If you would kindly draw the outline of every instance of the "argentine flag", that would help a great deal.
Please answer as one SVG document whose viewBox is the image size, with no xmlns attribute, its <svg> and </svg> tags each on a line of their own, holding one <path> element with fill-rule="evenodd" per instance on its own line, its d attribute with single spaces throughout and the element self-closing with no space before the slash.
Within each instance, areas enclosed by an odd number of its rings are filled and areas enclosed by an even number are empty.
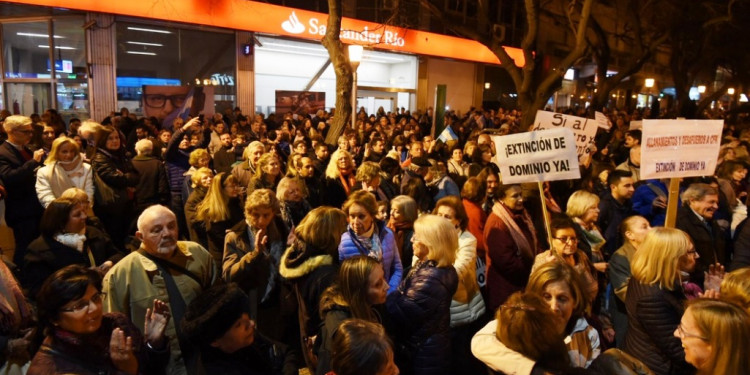
<svg viewBox="0 0 750 375">
<path fill-rule="evenodd" d="M 439 136 L 437 140 L 441 140 L 443 143 L 447 143 L 449 141 L 453 141 L 458 140 L 458 136 L 455 133 L 450 126 L 447 126 Z"/>
</svg>

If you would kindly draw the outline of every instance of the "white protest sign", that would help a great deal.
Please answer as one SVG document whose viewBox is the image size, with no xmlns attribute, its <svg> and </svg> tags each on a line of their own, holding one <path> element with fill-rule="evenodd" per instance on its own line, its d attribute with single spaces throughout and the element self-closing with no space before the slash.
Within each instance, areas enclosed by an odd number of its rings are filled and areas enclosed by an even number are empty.
<svg viewBox="0 0 750 375">
<path fill-rule="evenodd" d="M 509 135 L 492 137 L 495 145 L 503 184 L 509 184 L 544 181 L 550 181 L 580 178 L 574 133 L 568 128 L 558 128 L 554 129 L 528 132 Z"/>
<path fill-rule="evenodd" d="M 643 121 L 638 120 L 634 120 L 629 122 L 629 130 L 635 130 L 642 129 L 643 127 Z"/>
<path fill-rule="evenodd" d="M 591 143 L 593 143 L 598 127 L 594 120 L 568 115 L 538 110 L 533 126 L 528 130 L 533 131 L 548 129 L 567 128 L 573 131 L 578 155 L 585 156 L 592 151 L 586 147 Z"/>
<path fill-rule="evenodd" d="M 643 120 L 641 151 L 641 179 L 655 179 L 713 175 L 716 167 L 723 125 L 723 120 Z"/>
<path fill-rule="evenodd" d="M 609 119 L 606 115 L 601 112 L 595 111 L 595 119 L 599 128 L 604 128 L 602 129 L 609 130 L 611 127 L 611 123 Z"/>
</svg>

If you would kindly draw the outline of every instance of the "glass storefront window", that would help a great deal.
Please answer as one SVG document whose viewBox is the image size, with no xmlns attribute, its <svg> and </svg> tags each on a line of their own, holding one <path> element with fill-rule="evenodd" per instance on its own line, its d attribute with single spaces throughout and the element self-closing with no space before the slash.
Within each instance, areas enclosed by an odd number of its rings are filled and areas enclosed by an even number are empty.
<svg viewBox="0 0 750 375">
<path fill-rule="evenodd" d="M 50 47 L 48 21 L 12 23 L 3 24 L 3 47 L 5 78 L 50 78 L 49 53 Z M 60 47 L 66 47 L 62 41 L 62 36 L 55 36 Z"/>
<path fill-rule="evenodd" d="M 170 115 L 164 112 L 173 111 L 169 104 L 155 112 L 143 106 L 143 86 L 182 86 L 183 90 L 175 88 L 162 90 L 169 91 L 171 95 L 178 91 L 184 91 L 185 96 L 194 87 L 206 88 L 200 95 L 213 92 L 214 108 L 203 108 L 203 113 L 210 114 L 234 106 L 236 91 L 235 81 L 236 61 L 234 33 L 224 33 L 205 30 L 183 29 L 158 25 L 149 25 L 117 21 L 117 86 L 118 108 L 124 107 L 139 115 L 156 115 L 161 120 Z"/>
<path fill-rule="evenodd" d="M 57 110 L 67 123 L 73 117 L 81 119 L 89 118 L 90 112 L 88 94 L 87 67 L 85 57 L 85 35 L 81 26 L 85 21 L 83 17 L 55 19 L 53 23 L 54 34 L 62 38 L 55 38 L 55 48 L 54 52 L 56 76 L 57 80 L 56 87 Z"/>
<path fill-rule="evenodd" d="M 51 107 L 50 96 L 50 83 L 5 83 L 5 90 L 8 106 L 8 110 L 13 114 L 18 114 L 29 115 L 34 113 L 39 114 Z"/>
<path fill-rule="evenodd" d="M 255 48 L 255 93 L 256 111 L 267 113 L 289 110 L 284 100 L 295 93 L 300 94 L 329 59 L 327 50 L 320 44 L 267 37 L 257 37 L 262 45 Z M 371 106 L 389 108 L 401 107 L 410 108 L 408 92 L 416 90 L 418 59 L 413 55 L 392 53 L 368 49 L 363 52 L 363 58 L 358 70 L 358 102 L 367 108 Z M 336 81 L 334 69 L 330 63 L 308 91 L 324 99 L 326 110 L 335 107 Z"/>
</svg>

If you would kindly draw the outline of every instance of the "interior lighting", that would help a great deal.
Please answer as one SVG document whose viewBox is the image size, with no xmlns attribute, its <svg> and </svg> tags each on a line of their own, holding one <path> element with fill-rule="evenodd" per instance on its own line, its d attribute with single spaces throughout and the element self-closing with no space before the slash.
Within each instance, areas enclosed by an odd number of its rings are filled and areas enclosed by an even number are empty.
<svg viewBox="0 0 750 375">
<path fill-rule="evenodd" d="M 15 34 L 21 36 L 36 37 L 47 38 L 50 36 L 47 34 L 32 33 L 22 32 L 18 32 Z M 56 39 L 60 39 L 64 38 L 63 36 L 55 35 L 53 35 L 53 38 Z"/>
<path fill-rule="evenodd" d="M 163 44 L 157 43 L 138 42 L 134 41 L 128 41 L 125 43 L 135 45 L 149 46 L 158 47 L 163 47 Z"/>
<path fill-rule="evenodd" d="M 153 29 L 137 27 L 127 27 L 128 30 L 139 31 L 155 33 L 168 34 L 172 34 L 172 32 L 170 31 L 165 30 Z"/>
<path fill-rule="evenodd" d="M 706 86 L 704 85 L 699 85 L 697 88 L 699 93 L 703 94 L 704 93 L 706 92 Z"/>
<path fill-rule="evenodd" d="M 650 88 L 654 87 L 655 81 L 656 80 L 652 78 L 649 78 L 645 79 L 645 87 Z"/>
<path fill-rule="evenodd" d="M 727 91 L 728 95 L 734 95 L 735 93 L 735 89 L 733 88 L 728 88 Z"/>
<path fill-rule="evenodd" d="M 65 46 L 55 46 L 55 49 L 66 50 L 74 50 L 77 48 Z M 38 45 L 39 48 L 49 48 L 49 46 L 47 45 Z"/>
<path fill-rule="evenodd" d="M 156 56 L 158 54 L 151 52 L 133 51 L 126 51 L 127 54 L 144 55 L 152 56 Z"/>
</svg>

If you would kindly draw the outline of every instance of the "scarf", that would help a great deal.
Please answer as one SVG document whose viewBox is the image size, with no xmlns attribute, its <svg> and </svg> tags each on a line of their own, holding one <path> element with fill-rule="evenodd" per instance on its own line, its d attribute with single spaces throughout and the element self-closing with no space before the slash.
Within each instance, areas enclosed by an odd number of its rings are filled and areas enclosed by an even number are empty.
<svg viewBox="0 0 750 375">
<path fill-rule="evenodd" d="M 349 173 L 348 176 L 343 176 L 343 174 L 339 173 L 339 178 L 345 191 L 347 195 L 347 197 L 350 193 L 352 187 L 356 182 L 355 175 L 354 177 L 353 173 Z"/>
<path fill-rule="evenodd" d="M 64 245 L 75 249 L 79 251 L 79 252 L 83 252 L 86 239 L 85 234 L 71 233 L 57 233 L 53 238 L 57 241 Z"/>
<path fill-rule="evenodd" d="M 68 163 L 77 163 L 76 167 L 70 171 L 66 171 L 63 167 L 64 162 L 57 162 L 49 168 L 49 173 L 47 177 L 51 189 L 55 197 L 60 197 L 67 188 L 74 187 L 82 188 L 82 186 L 77 186 L 72 180 L 72 178 L 83 176 L 85 172 L 82 160 L 79 155 L 74 160 Z"/>
<path fill-rule="evenodd" d="M 518 254 L 523 256 L 525 258 L 532 259 L 536 254 L 536 250 L 538 247 L 535 228 L 532 221 L 525 209 L 521 214 L 512 215 L 507 207 L 506 207 L 500 202 L 496 202 L 491 211 L 502 220 L 508 229 L 518 249 Z M 530 244 L 528 240 L 516 222 L 516 218 L 521 219 L 530 231 L 533 243 Z"/>
<path fill-rule="evenodd" d="M 382 250 L 380 242 L 379 232 L 377 227 L 377 223 L 373 222 L 371 228 L 361 235 L 356 234 L 350 228 L 351 234 L 354 238 L 355 244 L 361 245 L 360 252 L 363 254 L 382 262 L 383 258 Z"/>
<path fill-rule="evenodd" d="M 26 300 L 17 281 L 10 270 L 4 262 L 0 259 L 0 332 L 9 333 L 15 333 L 21 328 L 31 319 L 32 315 L 31 309 Z"/>
<path fill-rule="evenodd" d="M 394 233 L 398 251 L 399 251 L 399 254 L 403 254 L 403 249 L 405 245 L 405 239 L 406 231 L 413 229 L 413 223 L 407 221 L 405 222 L 397 222 L 391 217 L 387 225 Z"/>
</svg>

